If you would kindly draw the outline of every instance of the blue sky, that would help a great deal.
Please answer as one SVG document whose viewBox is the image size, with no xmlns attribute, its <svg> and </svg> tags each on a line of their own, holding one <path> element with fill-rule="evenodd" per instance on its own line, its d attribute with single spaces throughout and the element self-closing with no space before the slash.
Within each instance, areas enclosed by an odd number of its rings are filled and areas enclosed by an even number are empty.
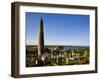
<svg viewBox="0 0 100 80">
<path fill-rule="evenodd" d="M 26 39 L 26 44 L 29 45 L 37 45 L 38 43 L 38 26 L 40 25 L 38 25 L 40 18 L 41 17 L 42 17 L 44 25 L 44 39 L 45 45 L 67 45 L 82 46 L 89 46 L 89 15 L 81 15 L 65 14 L 56 14 L 42 13 L 38 13 L 26 12 Z"/>
</svg>

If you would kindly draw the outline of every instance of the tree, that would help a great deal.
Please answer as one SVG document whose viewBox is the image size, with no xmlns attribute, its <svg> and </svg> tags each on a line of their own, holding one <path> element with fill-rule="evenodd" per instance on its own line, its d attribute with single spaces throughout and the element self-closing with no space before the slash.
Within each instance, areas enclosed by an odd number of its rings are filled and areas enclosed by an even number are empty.
<svg viewBox="0 0 100 80">
<path fill-rule="evenodd" d="M 71 52 L 72 54 L 72 50 L 70 49 L 65 51 L 67 52 L 68 55 L 68 58 L 71 58 L 72 56 Z"/>
<path fill-rule="evenodd" d="M 44 47 L 44 52 L 47 53 L 51 53 L 51 51 L 47 46 L 45 49 Z"/>
</svg>

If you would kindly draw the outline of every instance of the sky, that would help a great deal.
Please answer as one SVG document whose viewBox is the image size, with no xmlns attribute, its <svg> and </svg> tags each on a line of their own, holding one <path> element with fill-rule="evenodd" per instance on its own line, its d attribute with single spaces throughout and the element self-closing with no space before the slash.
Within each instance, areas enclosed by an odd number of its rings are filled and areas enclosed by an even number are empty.
<svg viewBox="0 0 100 80">
<path fill-rule="evenodd" d="M 26 33 L 25 31 L 26 37 L 26 45 L 37 45 L 38 43 L 38 29 L 40 18 L 42 17 L 44 25 L 43 28 L 44 26 L 44 41 L 45 45 L 66 45 L 81 46 L 89 46 L 89 21 L 90 19 L 89 15 L 83 15 L 67 14 L 58 14 L 44 13 L 40 13 L 26 12 L 25 17 L 26 17 L 25 21 L 26 19 Z"/>
</svg>

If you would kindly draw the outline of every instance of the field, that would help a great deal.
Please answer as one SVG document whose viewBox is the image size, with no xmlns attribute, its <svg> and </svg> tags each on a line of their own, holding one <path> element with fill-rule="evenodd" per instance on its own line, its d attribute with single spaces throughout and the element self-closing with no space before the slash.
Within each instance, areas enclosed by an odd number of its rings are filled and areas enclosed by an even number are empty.
<svg viewBox="0 0 100 80">
<path fill-rule="evenodd" d="M 47 66 L 56 66 L 71 65 L 80 65 L 89 64 L 89 54 L 90 56 L 89 51 L 89 47 L 85 46 L 51 46 L 49 45 L 44 47 L 44 54 L 42 54 L 42 60 L 40 60 L 40 58 L 38 56 L 38 50 L 37 45 L 33 46 L 31 45 L 27 45 L 26 48 L 26 67 L 32 67 Z"/>
</svg>

